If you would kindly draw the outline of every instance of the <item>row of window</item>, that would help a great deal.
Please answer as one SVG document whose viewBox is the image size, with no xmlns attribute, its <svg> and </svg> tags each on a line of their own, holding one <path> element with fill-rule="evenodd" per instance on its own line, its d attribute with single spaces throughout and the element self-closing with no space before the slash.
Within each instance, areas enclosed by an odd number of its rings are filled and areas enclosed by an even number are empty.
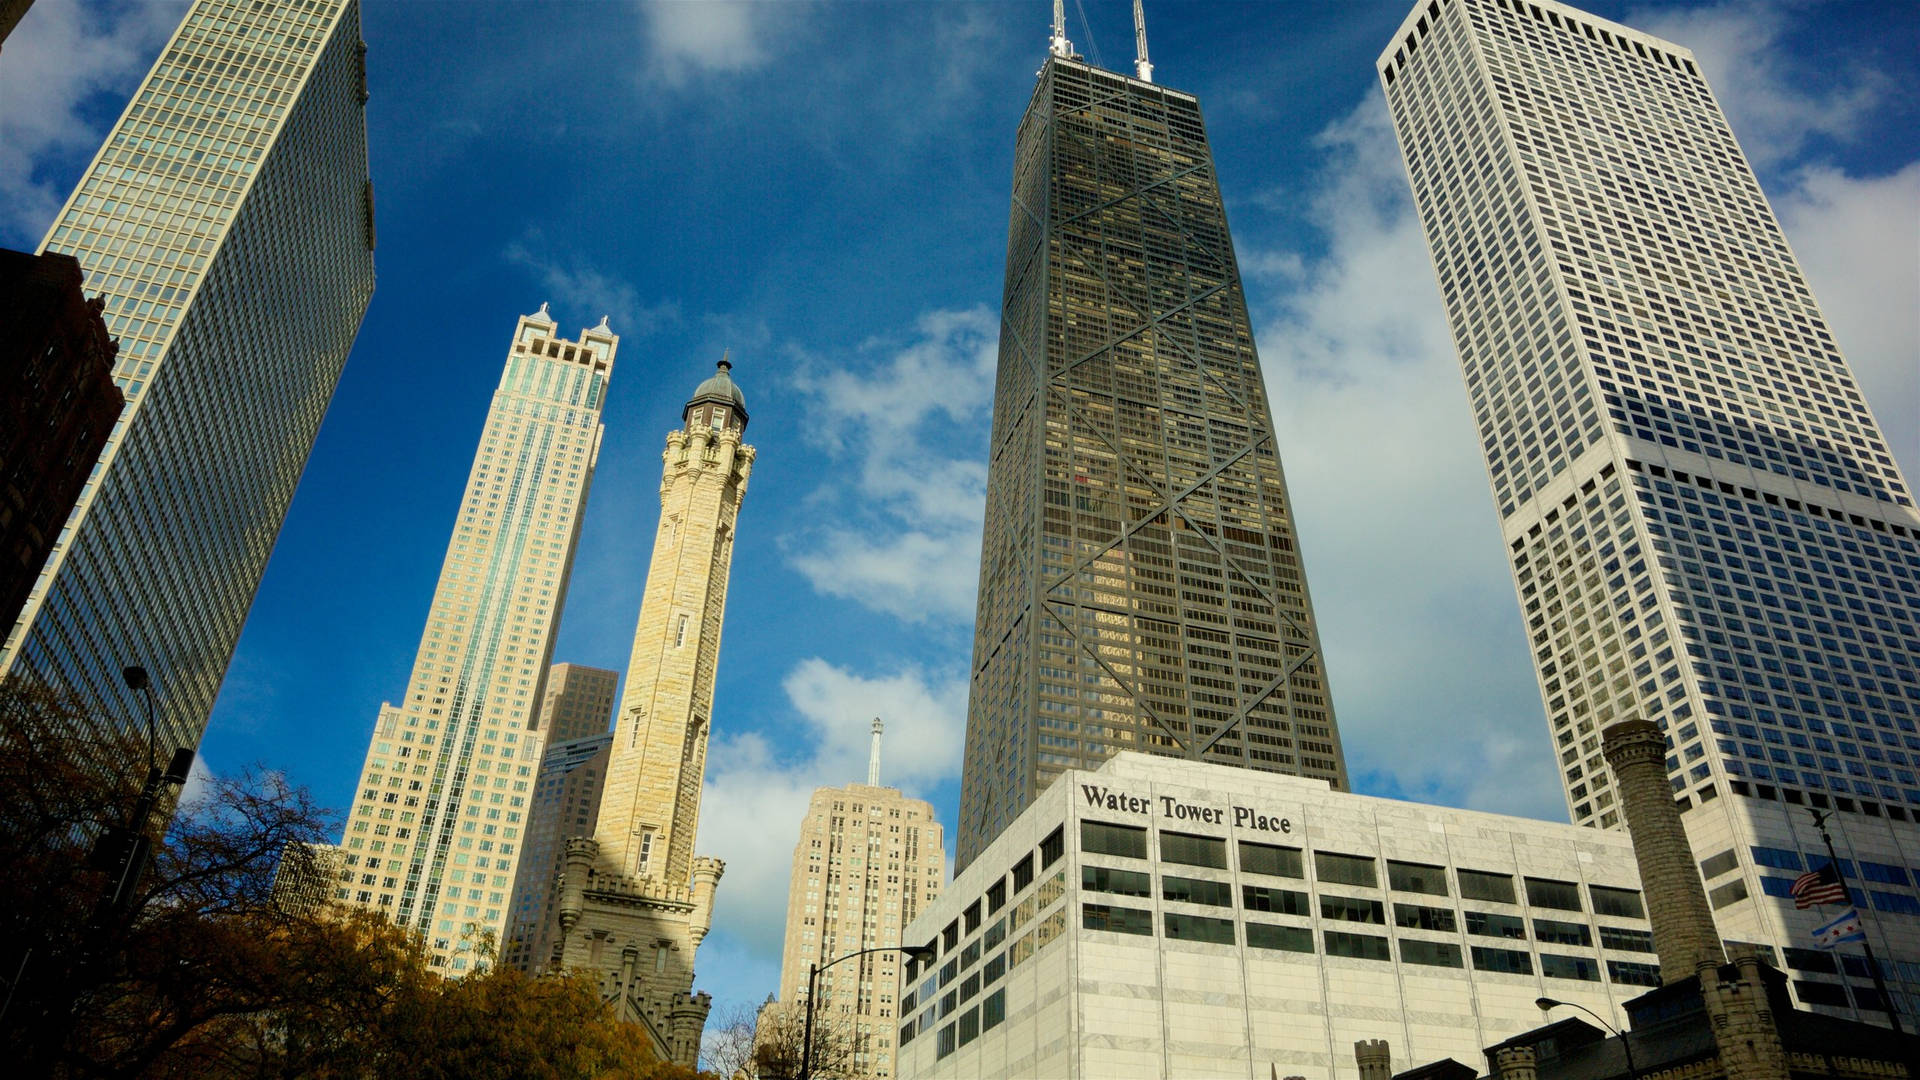
<svg viewBox="0 0 1920 1080">
<path fill-rule="evenodd" d="M 1160 862 L 1228 870 L 1226 841 L 1222 838 L 1158 830 Z M 1090 820 L 1081 822 L 1081 847 L 1084 852 L 1148 860 L 1148 829 Z M 1239 872 L 1305 880 L 1305 853 L 1299 848 L 1242 841 L 1237 844 Z M 1379 889 L 1378 858 L 1325 851 L 1313 852 L 1316 881 Z M 1451 897 L 1446 867 L 1387 859 L 1387 886 L 1394 891 Z M 1460 897 L 1509 904 L 1518 903 L 1513 874 L 1458 868 L 1454 872 Z M 1587 911 L 1577 883 L 1525 876 L 1526 901 L 1532 907 L 1572 911 Z M 1587 888 L 1594 913 L 1625 918 L 1646 917 L 1638 891 L 1590 884 Z"/>
<path fill-rule="evenodd" d="M 1526 951 L 1474 945 L 1463 951 L 1457 943 L 1397 938 L 1401 963 L 1463 969 L 1468 956 L 1475 970 L 1534 975 L 1533 954 Z M 1165 939 L 1237 945 L 1235 920 L 1163 911 L 1161 924 Z M 1147 936 L 1155 934 L 1153 913 L 1143 909 L 1088 903 L 1082 905 L 1083 929 Z M 1308 953 L 1316 952 L 1313 932 L 1310 928 L 1250 922 L 1245 923 L 1247 948 Z M 1394 948 L 1385 936 L 1330 930 L 1320 932 L 1325 955 L 1391 962 Z M 1587 981 L 1601 981 L 1601 966 L 1595 958 L 1540 953 L 1540 974 L 1548 977 Z M 1628 985 L 1659 986 L 1658 964 L 1608 959 L 1605 968 L 1609 981 Z"/>
</svg>

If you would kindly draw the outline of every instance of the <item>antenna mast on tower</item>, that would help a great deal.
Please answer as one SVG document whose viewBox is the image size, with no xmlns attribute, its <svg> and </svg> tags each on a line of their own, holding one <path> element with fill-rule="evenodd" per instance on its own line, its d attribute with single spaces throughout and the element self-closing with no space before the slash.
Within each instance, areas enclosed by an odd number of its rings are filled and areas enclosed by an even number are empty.
<svg viewBox="0 0 1920 1080">
<path fill-rule="evenodd" d="M 883 728 L 883 723 L 880 717 L 875 717 L 872 723 L 872 734 L 869 767 L 867 782 L 868 786 L 879 787 L 880 754 L 881 738 Z"/>
<path fill-rule="evenodd" d="M 1134 0 L 1133 10 L 1136 44 L 1135 74 L 1138 80 L 1147 83 L 1152 83 L 1152 65 L 1149 60 L 1147 39 L 1144 19 L 1143 0 Z"/>
<path fill-rule="evenodd" d="M 1049 49 L 1052 55 L 1063 58 L 1073 58 L 1073 47 L 1066 37 L 1066 19 L 1064 5 L 1064 0 L 1053 0 L 1052 11 L 1052 29 Z"/>
</svg>

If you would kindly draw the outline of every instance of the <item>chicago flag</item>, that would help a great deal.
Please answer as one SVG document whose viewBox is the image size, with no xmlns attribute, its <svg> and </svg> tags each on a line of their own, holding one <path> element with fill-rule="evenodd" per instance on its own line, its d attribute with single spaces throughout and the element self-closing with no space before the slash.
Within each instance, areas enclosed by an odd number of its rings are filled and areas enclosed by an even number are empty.
<svg viewBox="0 0 1920 1080">
<path fill-rule="evenodd" d="M 1842 943 L 1864 941 L 1865 937 L 1857 910 L 1849 908 L 1846 912 L 1828 923 L 1813 930 L 1812 935 L 1816 945 L 1820 948 L 1830 950 Z"/>
</svg>

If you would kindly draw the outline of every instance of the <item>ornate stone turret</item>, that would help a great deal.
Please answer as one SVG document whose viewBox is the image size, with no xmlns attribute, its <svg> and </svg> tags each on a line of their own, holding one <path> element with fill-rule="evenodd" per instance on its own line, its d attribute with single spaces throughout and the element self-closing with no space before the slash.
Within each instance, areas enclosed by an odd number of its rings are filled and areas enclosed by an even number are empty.
<svg viewBox="0 0 1920 1080">
<path fill-rule="evenodd" d="M 610 754 L 595 836 L 569 844 L 558 915 L 562 927 L 561 964 L 570 969 L 598 972 L 603 991 L 623 1015 L 647 1032 L 657 1054 L 686 1066 L 695 1065 L 711 999 L 692 990 L 695 952 L 709 930 L 723 862 L 694 854 L 734 528 L 756 452 L 740 441 L 748 419 L 744 396 L 730 378 L 731 363 L 723 357 L 715 374 L 701 383 L 683 409 L 683 427 L 668 434 L 662 461 L 661 512 Z"/>
<path fill-rule="evenodd" d="M 1392 1071 L 1390 1045 L 1382 1039 L 1356 1041 L 1354 1045 L 1355 1060 L 1359 1070 L 1360 1080 L 1391 1080 Z"/>
<path fill-rule="evenodd" d="M 1495 1069 L 1494 1080 L 1538 1080 L 1536 1048 L 1530 1045 L 1502 1046 L 1495 1054 Z"/>
</svg>

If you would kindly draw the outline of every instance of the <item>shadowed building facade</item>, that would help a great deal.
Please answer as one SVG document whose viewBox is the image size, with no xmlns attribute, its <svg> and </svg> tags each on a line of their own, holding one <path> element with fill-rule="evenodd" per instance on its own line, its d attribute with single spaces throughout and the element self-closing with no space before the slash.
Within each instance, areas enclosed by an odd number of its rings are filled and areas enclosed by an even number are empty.
<svg viewBox="0 0 1920 1080">
<path fill-rule="evenodd" d="M 509 897 L 526 843 L 535 776 L 545 739 L 537 719 L 580 527 L 603 433 L 600 418 L 619 340 L 604 322 L 572 341 L 561 337 L 544 304 L 537 313 L 519 317 L 480 440 L 403 701 L 381 706 L 343 841 L 345 874 L 338 898 L 377 911 L 427 938 L 434 968 L 454 975 L 472 970 L 482 936 L 505 937 Z"/>
<path fill-rule="evenodd" d="M 1318 778 L 1344 789 L 1346 774 L 1266 393 L 1199 105 L 1193 96 L 1083 64 L 1056 26 L 1055 41 L 1018 132 L 957 845 L 962 868 L 1062 770 L 1093 768 L 1114 752 L 1131 750 Z"/>
<path fill-rule="evenodd" d="M 1839 912 L 1795 909 L 1793 879 L 1829 860 L 1807 810 L 1830 810 L 1841 866 L 1897 998 L 1920 991 L 1920 515 L 1749 164 L 1689 49 L 1548 0 L 1433 0 L 1413 8 L 1375 65 L 1398 133 L 1472 405 L 1573 821 L 1610 829 L 1623 824 L 1616 780 L 1602 760 L 1600 730 L 1616 720 L 1651 720 L 1669 740 L 1663 764 L 1723 938 L 1762 945 L 1804 1004 L 1880 1020 L 1883 1000 L 1867 980 L 1863 955 L 1812 951 L 1810 931 Z"/>
<path fill-rule="evenodd" d="M 550 668 L 538 726 L 545 743 L 534 785 L 523 848 L 510 904 L 508 931 L 501 949 L 502 961 L 529 972 L 551 953 L 558 861 L 567 839 L 592 836 L 597 823 L 601 793 L 613 740 L 608 728 L 618 682 L 618 672 L 564 663 Z"/>
<path fill-rule="evenodd" d="M 41 247 L 77 258 L 118 347 L 114 375 L 127 404 L 0 653 L 0 673 L 24 675 L 70 690 L 107 717 L 139 717 L 146 706 L 122 682 L 122 666 L 139 663 L 151 673 L 162 748 L 198 743 L 290 502 L 374 288 L 372 192 L 366 148 L 364 54 L 357 0 L 319 0 L 296 4 L 199 0 L 192 4 L 63 207 Z"/>
<path fill-rule="evenodd" d="M 749 416 L 725 358 L 683 408 L 683 427 L 668 434 L 663 459 L 660 515 L 594 834 L 565 844 L 552 954 L 535 962 L 593 976 L 621 1019 L 640 1025 L 658 1056 L 692 1067 L 696 1061 L 711 998 L 693 991 L 695 951 L 710 927 L 715 890 L 725 867 L 720 860 L 694 854 L 723 618 L 736 522 L 756 451 L 741 441 Z"/>
</svg>

